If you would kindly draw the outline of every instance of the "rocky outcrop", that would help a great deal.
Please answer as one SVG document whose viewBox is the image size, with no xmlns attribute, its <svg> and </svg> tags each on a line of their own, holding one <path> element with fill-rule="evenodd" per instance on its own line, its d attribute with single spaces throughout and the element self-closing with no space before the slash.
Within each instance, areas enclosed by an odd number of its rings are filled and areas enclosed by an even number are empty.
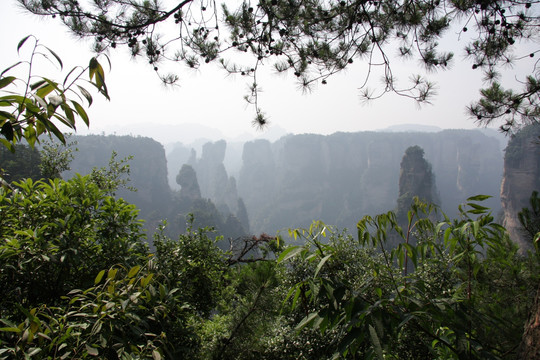
<svg viewBox="0 0 540 360">
<path fill-rule="evenodd" d="M 247 211 L 247 210 L 243 201 L 240 197 L 238 200 L 238 209 L 236 215 L 236 216 L 243 227 L 245 229 L 246 233 L 250 233 L 249 217 Z"/>
<path fill-rule="evenodd" d="M 215 142 L 207 142 L 202 147 L 202 155 L 198 159 L 196 151 L 192 149 L 186 164 L 182 166 L 176 181 L 181 185 L 179 196 L 179 212 L 185 214 L 191 211 L 195 216 L 196 225 L 214 226 L 225 237 L 235 237 L 245 235 L 249 228 L 248 216 L 243 203 L 238 197 L 236 179 L 228 176 L 224 163 L 227 147 L 227 143 L 223 140 Z"/>
<path fill-rule="evenodd" d="M 401 224 L 405 224 L 407 217 L 407 213 L 413 201 L 414 197 L 418 197 L 422 201 L 438 205 L 438 199 L 435 187 L 435 181 L 431 165 L 424 159 L 424 150 L 420 147 L 415 145 L 407 148 L 401 162 L 400 168 L 399 185 L 399 196 L 397 202 L 397 208 L 396 212 L 398 220 Z"/>
<path fill-rule="evenodd" d="M 458 205 L 470 196 L 481 194 L 494 196 L 483 205 L 493 208 L 494 214 L 499 210 L 503 159 L 498 140 L 484 135 L 480 131 L 455 130 L 436 133 L 378 133 L 374 132 L 338 133 L 331 135 L 290 135 L 272 143 L 266 140 L 257 140 L 244 144 L 238 181 L 228 175 L 224 166 L 227 144 L 223 141 L 205 144 L 199 160 L 195 151 L 178 151 L 178 159 L 183 158 L 195 170 L 200 188 L 200 216 L 211 214 L 208 219 L 216 218 L 214 208 L 220 213 L 223 228 L 236 228 L 229 216 L 235 217 L 244 229 L 250 228 L 253 233 L 271 233 L 291 227 L 307 227 L 315 219 L 344 228 L 354 229 L 358 220 L 365 215 L 373 215 L 393 209 L 399 196 L 400 163 L 407 147 L 417 145 L 424 149 L 426 161 L 431 164 L 443 211 L 450 217 L 456 216 Z M 77 138 L 79 150 L 73 163 L 73 172 L 89 173 L 94 166 L 106 166 L 114 149 L 120 158 L 135 155 L 130 162 L 132 185 L 139 190 L 135 193 L 125 191 L 118 194 L 141 209 L 140 215 L 149 227 L 161 219 L 180 224 L 185 222 L 177 200 L 182 196 L 174 196 L 167 183 L 167 168 L 163 146 L 151 139 L 113 136 L 86 136 Z"/>
<path fill-rule="evenodd" d="M 176 178 L 177 185 L 180 185 L 180 200 L 185 201 L 192 202 L 196 200 L 201 199 L 201 194 L 196 174 L 192 166 L 184 164 L 180 170 Z"/>
<path fill-rule="evenodd" d="M 168 150 L 166 149 L 167 164 L 168 174 L 168 178 L 169 186 L 174 190 L 179 190 L 181 186 L 177 183 L 176 178 L 183 164 L 190 164 L 189 161 L 192 149 L 180 143 L 176 143 L 169 146 Z"/>
<path fill-rule="evenodd" d="M 253 231 L 253 219 L 256 218 L 260 222 L 265 222 L 263 211 L 271 200 L 275 193 L 276 178 L 277 174 L 275 169 L 274 156 L 271 143 L 267 140 L 256 140 L 254 141 L 245 143 L 242 156 L 243 163 L 238 181 L 239 196 L 241 196 L 244 202 L 250 216 L 250 227 Z M 260 229 L 265 227 L 260 225 L 255 228 Z"/>
<path fill-rule="evenodd" d="M 533 191 L 540 190 L 540 144 L 539 140 L 540 132 L 540 125 L 530 125 L 511 138 L 505 151 L 504 164 L 504 174 L 501 189 L 501 203 L 504 217 L 503 224 L 507 229 L 512 240 L 519 244 L 521 250 L 527 250 L 532 248 L 532 244 L 525 238 L 521 225 L 518 219 L 518 214 L 524 207 L 528 207 L 529 203 L 529 199 Z"/>
</svg>

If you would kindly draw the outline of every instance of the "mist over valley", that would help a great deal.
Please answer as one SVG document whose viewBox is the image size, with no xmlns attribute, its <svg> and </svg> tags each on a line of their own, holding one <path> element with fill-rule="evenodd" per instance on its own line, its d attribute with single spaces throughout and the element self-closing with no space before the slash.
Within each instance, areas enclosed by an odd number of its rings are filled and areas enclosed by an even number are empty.
<svg viewBox="0 0 540 360">
<path fill-rule="evenodd" d="M 187 165 L 193 168 L 200 191 L 200 200 L 205 199 L 212 203 L 217 211 L 209 219 L 221 219 L 221 228 L 230 216 L 238 217 L 239 200 L 245 205 L 249 221 L 239 233 L 233 232 L 229 235 L 258 234 L 262 233 L 275 234 L 289 228 L 308 227 L 314 219 L 342 228 L 355 229 L 357 221 L 365 215 L 372 215 L 396 209 L 399 190 L 400 163 L 407 147 L 418 146 L 424 150 L 426 159 L 432 167 L 439 208 L 449 216 L 456 216 L 458 205 L 471 196 L 481 194 L 492 196 L 485 202 L 495 215 L 501 215 L 500 193 L 503 170 L 503 150 L 505 138 L 495 131 L 426 129 L 430 132 L 416 131 L 417 127 L 409 126 L 377 132 L 337 133 L 329 135 L 304 134 L 283 136 L 277 140 L 255 139 L 243 142 L 219 140 L 207 141 L 203 139 L 191 144 L 171 143 L 164 146 L 151 138 L 130 136 L 100 135 L 74 136 L 78 150 L 65 178 L 77 173 L 87 173 L 94 167 L 106 166 L 113 150 L 117 152 L 119 158 L 130 156 L 131 184 L 138 192 L 122 190 L 117 194 L 140 208 L 140 217 L 146 220 L 149 228 L 162 220 L 179 227 L 192 206 L 184 204 L 182 210 L 174 200 L 180 197 L 181 187 L 177 181 L 181 167 Z M 206 225 L 220 227 L 219 223 Z"/>
</svg>

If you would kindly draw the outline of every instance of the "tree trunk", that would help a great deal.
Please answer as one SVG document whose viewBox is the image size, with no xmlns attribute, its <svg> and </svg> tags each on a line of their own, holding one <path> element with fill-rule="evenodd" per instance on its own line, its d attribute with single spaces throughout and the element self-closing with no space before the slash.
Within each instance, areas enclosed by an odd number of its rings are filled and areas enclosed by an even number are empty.
<svg viewBox="0 0 540 360">
<path fill-rule="evenodd" d="M 540 284 L 539 284 L 533 305 L 526 323 L 522 340 L 518 353 L 518 359 L 523 360 L 535 360 L 540 359 Z"/>
</svg>

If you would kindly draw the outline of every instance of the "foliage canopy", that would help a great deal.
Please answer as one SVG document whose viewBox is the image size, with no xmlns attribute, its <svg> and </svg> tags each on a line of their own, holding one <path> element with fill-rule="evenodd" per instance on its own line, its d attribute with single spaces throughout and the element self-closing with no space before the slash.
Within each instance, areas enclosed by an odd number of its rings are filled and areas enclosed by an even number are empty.
<svg viewBox="0 0 540 360">
<path fill-rule="evenodd" d="M 518 63 L 535 56 L 537 50 L 518 58 L 512 52 L 518 45 L 528 42 L 537 46 L 539 32 L 538 1 L 466 0 L 378 1 L 366 0 L 290 1 L 268 0 L 256 2 L 244 1 L 234 7 L 228 3 L 222 5 L 206 0 L 124 2 L 119 0 L 82 2 L 67 0 L 19 0 L 22 5 L 35 14 L 58 17 L 78 36 L 95 38 L 95 49 L 99 52 L 122 45 L 127 46 L 133 56 L 144 56 L 158 74 L 160 62 L 167 61 L 181 62 L 192 68 L 218 59 L 227 71 L 251 77 L 251 89 L 246 99 L 256 107 L 255 122 L 264 126 L 266 118 L 258 106 L 259 85 L 257 81 L 257 68 L 272 60 L 277 71 L 292 71 L 305 89 L 316 82 L 326 83 L 331 76 L 358 60 L 366 64 L 366 79 L 360 86 L 365 99 L 375 99 L 390 91 L 415 99 L 420 103 L 428 102 L 434 92 L 434 85 L 423 76 L 412 74 L 409 85 L 397 82 L 391 63 L 396 48 L 399 56 L 417 58 L 429 70 L 449 68 L 454 53 L 440 45 L 439 40 L 451 30 L 457 30 L 460 36 L 473 34 L 464 46 L 466 55 L 473 68 L 483 70 L 488 85 L 481 93 L 481 99 L 469 107 L 470 114 L 483 124 L 502 119 L 502 130 L 509 131 L 521 124 L 538 121 L 538 94 L 540 90 L 538 75 L 533 64 L 529 76 L 522 79 L 523 89 L 504 89 L 500 83 L 500 72 L 506 65 Z M 377 66 L 383 69 L 384 85 L 373 90 L 367 85 Z M 250 60 L 247 65 L 236 65 L 223 55 L 230 50 L 245 54 Z M 164 82 L 173 83 L 179 78 L 175 75 L 159 74 Z"/>
<path fill-rule="evenodd" d="M 394 212 L 363 218 L 358 224 L 358 238 L 317 221 L 308 229 L 290 230 L 291 238 L 305 241 L 302 245 L 285 246 L 284 239 L 264 236 L 243 239 L 226 251 L 217 246 L 221 237 L 207 228 L 193 229 L 193 218 L 188 219 L 188 230 L 173 240 L 160 233 L 154 238 L 155 252 L 149 253 L 135 207 L 110 196 L 110 183 L 101 179 L 117 175 L 103 171 L 101 176 L 78 176 L 70 180 L 24 181 L 12 183 L 12 189 L 0 188 L 0 284 L 0 359 L 99 358 L 147 359 L 178 358 L 207 359 L 358 359 L 411 359 L 426 358 L 513 359 L 538 277 L 538 255 L 521 256 L 486 208 L 479 203 L 484 196 L 473 197 L 461 210 L 461 218 L 438 222 L 430 215 L 434 208 L 416 201 L 407 214 L 408 226 L 401 228 Z M 390 237 L 400 238 L 395 247 L 387 247 Z M 415 243 L 404 240 L 414 235 Z"/>
</svg>

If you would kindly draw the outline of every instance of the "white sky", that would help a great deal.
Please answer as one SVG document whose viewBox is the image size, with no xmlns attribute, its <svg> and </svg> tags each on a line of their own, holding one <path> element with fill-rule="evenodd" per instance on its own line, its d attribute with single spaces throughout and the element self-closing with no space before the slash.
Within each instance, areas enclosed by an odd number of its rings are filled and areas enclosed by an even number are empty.
<svg viewBox="0 0 540 360">
<path fill-rule="evenodd" d="M 454 50 L 455 59 L 451 70 L 428 75 L 439 86 L 438 94 L 431 105 L 426 105 L 419 109 L 413 100 L 390 94 L 367 105 L 361 102 L 359 88 L 367 67 L 358 60 L 350 69 L 329 79 L 327 85 L 319 85 L 312 93 L 304 95 L 298 88 L 293 75 L 278 75 L 273 73 L 269 63 L 266 71 L 258 75 L 260 84 L 263 89 L 260 105 L 269 117 L 272 126 L 279 126 L 293 133 L 313 133 L 328 134 L 340 131 L 348 132 L 381 129 L 394 125 L 411 123 L 449 128 L 476 128 L 475 122 L 465 114 L 465 107 L 478 97 L 478 90 L 482 84 L 480 71 L 471 69 L 471 63 L 463 61 L 462 50 L 464 43 L 460 42 Z M 91 122 L 90 131 L 94 133 L 107 132 L 136 123 L 169 124 L 195 123 L 218 129 L 226 136 L 233 137 L 243 133 L 258 134 L 251 124 L 253 117 L 253 108 L 247 106 L 242 97 L 246 94 L 247 80 L 241 76 L 229 77 L 216 66 L 207 65 L 195 72 L 179 65 L 175 70 L 180 77 L 180 87 L 166 90 L 145 60 L 131 61 L 126 49 L 120 47 L 111 55 L 112 67 L 110 71 L 106 70 L 106 80 L 111 97 L 111 103 L 94 96 L 95 102 L 88 110 Z M 91 56 L 90 44 L 74 38 L 58 19 L 44 19 L 25 12 L 19 8 L 16 0 L 2 0 L 0 15 L 1 51 L 0 70 L 17 61 L 16 47 L 19 40 L 30 33 L 39 38 L 41 43 L 53 49 L 64 61 L 64 74 L 74 66 L 87 64 Z M 418 73 L 418 63 L 415 59 L 408 62 L 394 60 L 394 73 L 400 79 L 406 80 L 412 73 Z M 531 60 L 524 69 L 509 69 L 505 76 L 513 80 L 517 71 L 530 71 L 531 64 Z M 449 38 L 458 38 L 455 34 L 449 33 Z M 57 75 L 56 80 L 64 78 Z"/>
</svg>

